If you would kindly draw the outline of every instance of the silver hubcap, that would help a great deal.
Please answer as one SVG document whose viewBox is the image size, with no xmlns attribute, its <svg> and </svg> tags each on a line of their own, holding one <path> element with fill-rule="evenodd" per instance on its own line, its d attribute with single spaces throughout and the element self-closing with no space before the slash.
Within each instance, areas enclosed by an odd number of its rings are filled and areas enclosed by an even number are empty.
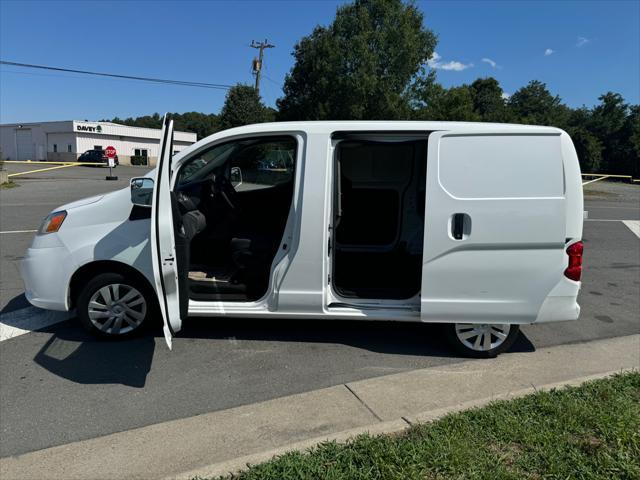
<svg viewBox="0 0 640 480">
<path fill-rule="evenodd" d="M 147 306 L 143 295 L 133 287 L 123 284 L 110 284 L 97 290 L 89 301 L 88 312 L 89 317 L 94 326 L 103 332 L 115 335 L 128 333 L 141 325 L 145 317 Z"/>
<path fill-rule="evenodd" d="M 460 342 L 468 348 L 477 351 L 487 351 L 499 347 L 506 339 L 510 330 L 510 324 L 456 324 L 455 329 L 456 335 Z"/>
</svg>

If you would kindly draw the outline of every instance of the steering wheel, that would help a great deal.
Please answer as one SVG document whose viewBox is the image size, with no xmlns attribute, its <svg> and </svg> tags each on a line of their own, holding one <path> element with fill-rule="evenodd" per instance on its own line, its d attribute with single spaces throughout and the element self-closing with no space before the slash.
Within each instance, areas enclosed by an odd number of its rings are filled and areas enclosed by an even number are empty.
<svg viewBox="0 0 640 480">
<path fill-rule="evenodd" d="M 238 211 L 239 209 L 238 195 L 230 181 L 222 174 L 220 175 L 216 175 L 212 183 L 212 189 L 213 193 L 216 198 L 221 198 L 232 211 Z"/>
</svg>

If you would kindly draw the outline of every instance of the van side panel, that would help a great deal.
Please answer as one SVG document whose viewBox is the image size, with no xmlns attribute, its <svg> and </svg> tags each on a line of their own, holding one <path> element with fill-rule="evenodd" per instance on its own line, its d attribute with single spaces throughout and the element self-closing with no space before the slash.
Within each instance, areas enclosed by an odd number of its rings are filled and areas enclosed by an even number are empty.
<svg viewBox="0 0 640 480">
<path fill-rule="evenodd" d="M 427 170 L 423 272 L 421 298 L 421 320 L 429 322 L 493 323 L 534 323 L 545 299 L 563 277 L 566 266 L 565 240 L 566 236 L 566 202 L 564 192 L 563 163 L 560 133 L 532 134 L 526 131 L 497 131 L 484 134 L 435 132 L 430 136 Z M 458 214 L 465 217 L 462 239 L 454 238 L 454 219 Z"/>
<path fill-rule="evenodd" d="M 580 167 L 577 155 L 572 141 L 567 133 L 562 132 L 560 139 L 563 163 L 566 205 L 566 234 L 567 246 L 582 239 L 584 216 L 583 191 Z M 536 319 L 536 323 L 570 320 L 576 320 L 580 313 L 580 307 L 577 302 L 577 297 L 582 283 L 570 280 L 563 275 L 548 295 L 540 310 Z M 568 257 L 565 253 L 565 265 L 568 265 Z"/>
</svg>

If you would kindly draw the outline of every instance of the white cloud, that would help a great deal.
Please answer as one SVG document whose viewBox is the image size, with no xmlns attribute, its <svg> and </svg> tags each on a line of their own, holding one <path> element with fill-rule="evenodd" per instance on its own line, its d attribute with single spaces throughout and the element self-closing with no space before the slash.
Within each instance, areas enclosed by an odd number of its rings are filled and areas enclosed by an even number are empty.
<svg viewBox="0 0 640 480">
<path fill-rule="evenodd" d="M 439 68 L 443 70 L 462 71 L 468 68 L 474 67 L 472 63 L 468 64 L 466 64 L 456 61 L 451 61 L 443 64 L 441 64 Z"/>
<path fill-rule="evenodd" d="M 449 71 L 462 71 L 468 68 L 474 67 L 472 63 L 466 64 L 456 61 L 442 62 L 442 57 L 436 52 L 434 52 L 431 58 L 427 62 L 428 66 L 435 69 L 439 69 Z"/>
<path fill-rule="evenodd" d="M 435 65 L 442 57 L 436 52 L 434 51 L 433 55 L 431 57 L 427 62 L 429 66 Z"/>
<path fill-rule="evenodd" d="M 486 63 L 490 65 L 493 68 L 500 68 L 494 60 L 484 57 L 486 58 L 482 58 L 481 61 Z"/>
<path fill-rule="evenodd" d="M 580 36 L 578 36 L 577 39 L 576 46 L 579 48 L 591 42 L 590 41 L 588 38 Z"/>
<path fill-rule="evenodd" d="M 509 93 L 505 92 L 504 91 L 501 95 L 501 96 L 503 100 L 507 100 L 512 96 Z"/>
<path fill-rule="evenodd" d="M 549 56 L 556 52 L 552 49 L 551 48 L 547 48 L 544 52 L 545 57 L 546 56 Z"/>
</svg>

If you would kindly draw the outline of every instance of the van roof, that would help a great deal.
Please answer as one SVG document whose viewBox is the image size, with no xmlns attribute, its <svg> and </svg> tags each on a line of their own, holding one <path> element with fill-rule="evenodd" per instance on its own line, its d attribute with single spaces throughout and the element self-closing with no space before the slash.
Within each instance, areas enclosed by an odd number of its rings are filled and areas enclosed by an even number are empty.
<svg viewBox="0 0 640 480">
<path fill-rule="evenodd" d="M 465 133 L 478 133 L 490 131 L 494 133 L 512 133 L 516 132 L 545 134 L 562 134 L 562 130 L 554 127 L 512 124 L 473 122 L 414 121 L 386 121 L 382 120 L 370 121 L 357 121 L 309 121 L 264 123 L 247 125 L 221 131 L 204 138 L 180 152 L 176 158 L 178 160 L 203 146 L 222 137 L 255 133 L 303 131 L 312 134 L 329 134 L 346 130 L 367 132 L 380 131 L 393 132 L 391 131 L 405 132 L 410 131 L 423 132 L 443 131 Z"/>
<path fill-rule="evenodd" d="M 206 138 L 210 140 L 217 136 L 233 134 L 245 134 L 250 133 L 301 130 L 311 133 L 331 133 L 344 130 L 379 131 L 437 131 L 441 130 L 466 132 L 468 133 L 489 131 L 525 131 L 531 133 L 552 133 L 559 134 L 563 131 L 554 127 L 517 124 L 470 122 L 445 122 L 423 121 L 318 121 L 278 122 L 246 125 L 218 132 Z"/>
</svg>

